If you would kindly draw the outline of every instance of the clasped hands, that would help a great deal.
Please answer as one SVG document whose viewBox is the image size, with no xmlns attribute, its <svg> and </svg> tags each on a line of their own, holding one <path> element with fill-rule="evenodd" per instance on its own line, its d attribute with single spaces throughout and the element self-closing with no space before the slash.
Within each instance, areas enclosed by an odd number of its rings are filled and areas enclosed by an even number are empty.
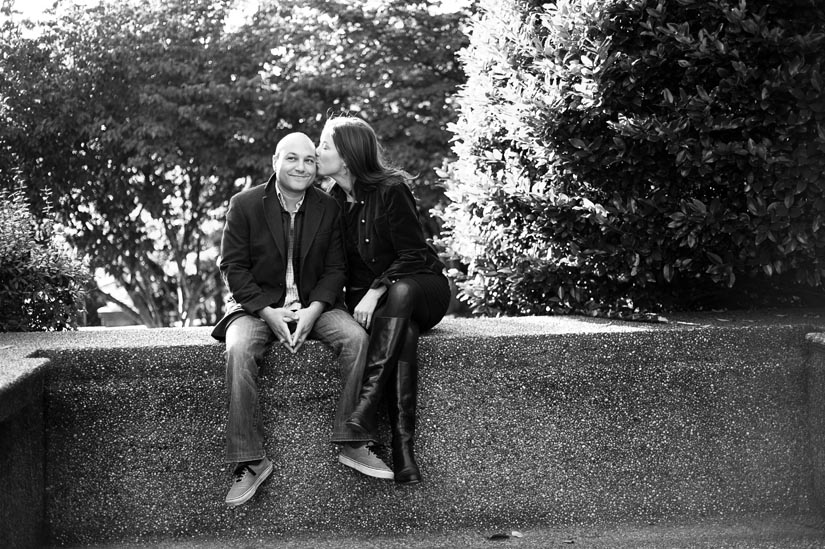
<svg viewBox="0 0 825 549">
<path fill-rule="evenodd" d="M 314 302 L 307 307 L 295 311 L 285 308 L 265 307 L 259 311 L 259 315 L 268 325 L 281 345 L 294 354 L 300 349 L 311 331 L 317 319 L 323 311 L 323 304 Z M 294 328 L 290 330 L 290 324 L 294 324 Z"/>
</svg>

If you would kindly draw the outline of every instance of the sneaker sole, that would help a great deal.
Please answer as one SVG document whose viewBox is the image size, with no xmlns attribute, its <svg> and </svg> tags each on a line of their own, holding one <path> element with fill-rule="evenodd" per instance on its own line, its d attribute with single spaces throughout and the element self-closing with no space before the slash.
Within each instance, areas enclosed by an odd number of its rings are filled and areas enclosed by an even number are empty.
<svg viewBox="0 0 825 549">
<path fill-rule="evenodd" d="M 242 495 L 232 500 L 226 500 L 226 503 L 230 508 L 239 506 L 243 504 L 253 497 L 259 487 L 271 474 L 274 468 L 271 461 L 269 465 L 264 471 L 260 473 L 255 483 Z"/>
<path fill-rule="evenodd" d="M 339 454 L 338 458 L 339 462 L 362 473 L 363 474 L 371 477 L 390 480 L 394 480 L 394 475 L 392 471 L 388 471 L 374 468 L 365 465 L 359 462 L 345 456 Z"/>
</svg>

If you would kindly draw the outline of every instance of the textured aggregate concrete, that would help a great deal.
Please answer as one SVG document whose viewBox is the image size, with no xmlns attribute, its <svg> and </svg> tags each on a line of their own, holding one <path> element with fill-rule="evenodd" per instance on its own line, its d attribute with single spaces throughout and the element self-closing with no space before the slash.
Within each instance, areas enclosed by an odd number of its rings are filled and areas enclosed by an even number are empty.
<svg viewBox="0 0 825 549">
<path fill-rule="evenodd" d="M 573 547 L 581 549 L 691 549 L 701 548 L 724 549 L 821 549 L 825 544 L 825 527 L 821 518 L 809 516 L 788 517 L 756 516 L 733 520 L 704 520 L 687 523 L 673 523 L 641 524 L 627 523 L 592 526 L 561 526 L 530 528 L 515 531 L 506 529 L 492 530 L 463 529 L 446 532 L 418 532 L 390 535 L 315 533 L 274 537 L 161 539 L 138 542 L 118 542 L 91 545 L 95 549 L 308 549 L 420 549 L 489 548 L 544 549 L 558 547 Z"/>
<path fill-rule="evenodd" d="M 447 319 L 420 343 L 421 387 L 417 449 L 426 482 L 407 488 L 362 476 L 336 463 L 336 447 L 327 443 L 339 381 L 331 353 L 319 343 L 311 343 L 294 359 L 278 348 L 269 354 L 260 379 L 269 453 L 277 469 L 249 504 L 230 511 L 222 503 L 230 479 L 228 467 L 221 464 L 225 412 L 222 345 L 209 339 L 207 328 L 167 330 L 119 329 L 60 334 L 0 334 L 0 364 L 17 364 L 49 358 L 46 392 L 47 473 L 46 514 L 51 541 L 58 544 L 173 537 L 251 537 L 324 532 L 396 534 L 547 525 L 576 525 L 769 514 L 792 515 L 809 512 L 812 502 L 805 334 L 823 330 L 821 314 L 749 316 L 718 314 L 673 318 L 662 324 L 627 323 L 574 317 L 511 319 Z"/>
<path fill-rule="evenodd" d="M 825 516 L 825 333 L 812 333 L 807 335 L 810 350 L 809 365 L 809 417 L 810 421 L 813 494 L 816 508 Z"/>
<path fill-rule="evenodd" d="M 45 461 L 43 391 L 47 360 L 43 359 L 27 360 L 24 366 L 18 361 L 8 361 L 0 359 L 0 473 L 0 547 L 8 549 L 40 547 L 45 540 L 43 528 L 45 501 Z M 6 345 L 0 344 L 1 351 Z"/>
<path fill-rule="evenodd" d="M 44 427 L 42 398 L 37 398 L 0 421 L 0 467 L 2 483 L 0 487 L 0 547 L 7 549 L 42 547 L 46 540 L 43 529 L 45 496 L 45 462 Z"/>
</svg>

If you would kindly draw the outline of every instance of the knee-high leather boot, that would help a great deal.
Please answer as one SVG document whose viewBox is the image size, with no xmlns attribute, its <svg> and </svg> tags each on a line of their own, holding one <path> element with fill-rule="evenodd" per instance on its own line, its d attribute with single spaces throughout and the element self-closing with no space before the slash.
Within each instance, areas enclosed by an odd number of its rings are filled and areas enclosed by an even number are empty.
<svg viewBox="0 0 825 549">
<path fill-rule="evenodd" d="M 373 321 L 364 374 L 364 380 L 358 401 L 346 424 L 369 436 L 373 436 L 376 430 L 377 422 L 377 415 L 384 393 L 389 381 L 394 379 L 399 354 L 406 336 L 408 319 L 399 317 L 375 317 Z"/>
<path fill-rule="evenodd" d="M 419 468 L 416 462 L 413 447 L 416 419 L 418 384 L 417 346 L 418 342 L 418 330 L 416 324 L 411 322 L 402 354 L 398 360 L 395 379 L 390 385 L 387 396 L 389 417 L 392 434 L 392 446 L 393 466 L 396 482 L 403 484 L 414 484 L 421 481 L 421 476 Z"/>
</svg>

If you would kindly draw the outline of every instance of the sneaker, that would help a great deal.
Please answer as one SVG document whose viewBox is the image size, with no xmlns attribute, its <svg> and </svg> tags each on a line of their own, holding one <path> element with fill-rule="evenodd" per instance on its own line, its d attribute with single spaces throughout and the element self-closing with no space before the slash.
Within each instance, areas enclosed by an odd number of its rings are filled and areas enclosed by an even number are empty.
<svg viewBox="0 0 825 549">
<path fill-rule="evenodd" d="M 394 477 L 393 471 L 373 452 L 372 448 L 366 445 L 358 447 L 354 447 L 350 445 L 343 445 L 338 458 L 339 462 L 364 474 L 372 477 L 392 480 Z"/>
<path fill-rule="evenodd" d="M 255 493 L 257 489 L 273 471 L 273 463 L 265 457 L 255 464 L 249 462 L 238 464 L 234 472 L 234 478 L 233 483 L 225 499 L 227 505 L 231 507 L 239 506 L 249 500 Z"/>
</svg>

